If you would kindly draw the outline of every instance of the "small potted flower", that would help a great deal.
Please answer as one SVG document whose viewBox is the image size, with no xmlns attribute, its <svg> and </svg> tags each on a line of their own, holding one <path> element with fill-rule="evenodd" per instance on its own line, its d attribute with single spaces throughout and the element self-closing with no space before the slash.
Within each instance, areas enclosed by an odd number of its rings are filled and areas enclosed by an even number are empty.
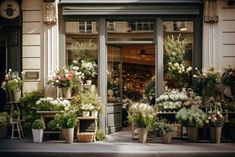
<svg viewBox="0 0 235 157">
<path fill-rule="evenodd" d="M 65 138 L 65 142 L 69 144 L 72 144 L 73 143 L 74 135 L 74 129 L 77 123 L 77 114 L 73 111 L 65 111 L 67 112 L 60 113 L 55 116 L 55 120 L 58 125 L 58 126 L 62 128 L 62 134 L 63 134 Z"/>
<path fill-rule="evenodd" d="M 212 111 L 208 111 L 206 122 L 206 123 L 210 128 L 210 133 L 211 141 L 214 143 L 220 143 L 222 128 L 224 124 L 224 118 L 220 110 L 214 110 Z"/>
<path fill-rule="evenodd" d="M 2 84 L 2 88 L 8 91 L 10 98 L 11 101 L 19 102 L 19 100 L 21 96 L 21 90 L 23 83 L 22 79 L 20 78 L 18 73 L 17 71 L 13 72 L 11 71 L 13 70 L 9 69 L 5 76 L 5 79 L 3 83 Z"/>
<path fill-rule="evenodd" d="M 231 91 L 232 95 L 235 95 L 235 70 L 233 67 L 232 69 L 230 65 L 229 68 L 225 68 L 223 73 L 222 76 L 222 81 L 225 85 L 230 86 Z"/>
<path fill-rule="evenodd" d="M 32 125 L 32 126 L 33 142 L 36 143 L 41 143 L 43 139 L 43 133 L 45 128 L 45 124 L 43 120 L 39 119 L 38 119 L 34 121 Z"/>
<path fill-rule="evenodd" d="M 10 115 L 8 113 L 4 112 L 0 112 L 0 138 L 5 138 L 7 135 L 7 129 L 8 131 L 7 126 L 9 125 L 10 121 Z"/>
<path fill-rule="evenodd" d="M 172 126 L 170 124 L 166 123 L 166 120 L 159 120 L 161 121 L 157 121 L 154 126 L 156 130 L 157 131 L 159 132 L 163 139 L 163 143 L 168 144 L 172 143 L 172 133 L 174 130 Z"/>
<path fill-rule="evenodd" d="M 87 60 L 81 60 L 81 70 L 84 74 L 86 80 L 86 84 L 89 85 L 93 84 L 92 83 L 92 79 L 97 75 L 97 64 L 95 62 Z"/>
<path fill-rule="evenodd" d="M 198 127 L 203 127 L 206 118 L 206 114 L 200 109 L 196 106 L 193 106 L 189 108 L 185 108 L 185 107 L 178 111 L 176 115 L 176 119 L 184 126 L 186 127 L 189 139 L 191 142 L 195 142 L 197 141 L 198 131 Z"/>
<path fill-rule="evenodd" d="M 148 105 L 149 104 L 141 103 L 135 103 L 131 105 L 128 111 L 128 118 L 130 122 L 131 122 L 138 127 L 139 141 L 141 143 L 146 143 L 147 138 L 147 134 L 148 130 L 152 128 L 156 118 L 156 113 L 153 107 Z"/>
</svg>

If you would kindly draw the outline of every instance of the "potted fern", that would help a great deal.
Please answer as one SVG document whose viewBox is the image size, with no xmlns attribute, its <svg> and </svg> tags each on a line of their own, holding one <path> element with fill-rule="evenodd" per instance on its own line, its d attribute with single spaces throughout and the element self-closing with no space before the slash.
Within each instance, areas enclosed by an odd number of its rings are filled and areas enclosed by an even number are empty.
<svg viewBox="0 0 235 157">
<path fill-rule="evenodd" d="M 33 142 L 36 143 L 41 143 L 43 139 L 43 133 L 45 128 L 45 124 L 43 120 L 39 119 L 38 119 L 34 121 L 32 125 L 32 126 Z"/>
</svg>

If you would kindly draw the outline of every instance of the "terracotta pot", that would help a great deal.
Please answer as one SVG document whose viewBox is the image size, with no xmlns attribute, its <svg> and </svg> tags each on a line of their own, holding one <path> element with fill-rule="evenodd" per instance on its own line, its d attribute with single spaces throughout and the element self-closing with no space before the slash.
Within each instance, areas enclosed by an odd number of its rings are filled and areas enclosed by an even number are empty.
<svg viewBox="0 0 235 157">
<path fill-rule="evenodd" d="M 73 143 L 74 135 L 74 128 L 62 128 L 62 130 L 65 140 L 66 143 L 71 144 Z"/>
<path fill-rule="evenodd" d="M 210 127 L 210 133 L 211 141 L 214 143 L 220 143 L 222 128 L 223 127 Z"/>
<path fill-rule="evenodd" d="M 188 135 L 189 141 L 192 142 L 197 142 L 198 132 L 198 128 L 196 127 L 186 127 Z"/>
<path fill-rule="evenodd" d="M 62 97 L 67 99 L 70 98 L 71 98 L 71 94 L 72 92 L 70 87 L 63 87 L 62 89 L 61 87 L 62 93 Z"/>
<path fill-rule="evenodd" d="M 146 128 L 138 128 L 138 132 L 139 136 L 138 134 L 139 140 L 139 142 L 142 143 L 146 143 L 147 138 L 147 134 L 148 132 Z"/>
<path fill-rule="evenodd" d="M 168 144 L 172 143 L 172 132 L 168 132 L 168 133 L 162 135 L 163 141 L 164 144 Z"/>
</svg>

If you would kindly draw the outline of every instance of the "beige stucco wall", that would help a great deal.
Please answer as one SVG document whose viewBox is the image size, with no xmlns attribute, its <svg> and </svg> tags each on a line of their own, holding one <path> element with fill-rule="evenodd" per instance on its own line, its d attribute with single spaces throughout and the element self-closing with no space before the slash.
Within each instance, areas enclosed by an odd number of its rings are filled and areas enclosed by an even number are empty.
<svg viewBox="0 0 235 157">
<path fill-rule="evenodd" d="M 209 66 L 215 66 L 216 68 L 222 72 L 224 68 L 228 68 L 229 64 L 230 65 L 234 68 L 235 68 L 235 4 L 232 6 L 228 6 L 227 1 L 225 0 L 218 0 L 217 2 L 218 6 L 218 10 L 219 22 L 214 24 L 208 24 L 204 23 L 203 30 L 203 66 L 206 70 Z"/>
</svg>

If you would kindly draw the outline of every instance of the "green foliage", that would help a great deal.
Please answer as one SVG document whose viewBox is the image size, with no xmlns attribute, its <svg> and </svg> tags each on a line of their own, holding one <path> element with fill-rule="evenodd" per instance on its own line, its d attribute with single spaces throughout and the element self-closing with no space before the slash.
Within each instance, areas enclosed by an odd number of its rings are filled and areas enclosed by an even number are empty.
<svg viewBox="0 0 235 157">
<path fill-rule="evenodd" d="M 5 76 L 4 81 L 1 86 L 4 89 L 10 91 L 17 91 L 21 90 L 23 83 L 22 79 L 19 76 L 18 71 L 11 72 L 13 71 L 10 69 L 9 69 Z"/>
<path fill-rule="evenodd" d="M 154 127 L 155 130 L 159 131 L 160 134 L 163 135 L 167 134 L 169 132 L 173 132 L 174 131 L 172 126 L 166 122 L 167 121 L 163 119 L 159 121 L 157 121 L 155 122 Z"/>
<path fill-rule="evenodd" d="M 149 83 L 148 81 L 144 87 L 144 93 L 146 96 L 149 102 L 153 99 L 155 99 L 155 78 L 151 78 L 153 79 L 149 80 Z"/>
<path fill-rule="evenodd" d="M 13 112 L 12 110 L 11 117 L 14 119 L 18 119 L 20 116 L 20 112 L 16 110 L 14 110 Z"/>
<path fill-rule="evenodd" d="M 67 111 L 69 112 L 65 112 L 58 114 L 55 116 L 55 120 L 58 126 L 62 128 L 74 128 L 76 125 L 77 121 L 77 117 L 76 113 L 75 113 L 72 111 Z"/>
<path fill-rule="evenodd" d="M 99 141 L 103 141 L 105 139 L 105 135 L 104 130 L 100 129 L 98 129 L 96 133 L 96 139 Z"/>
<path fill-rule="evenodd" d="M 43 120 L 39 119 L 38 119 L 34 121 L 32 125 L 32 129 L 45 129 L 45 124 Z"/>
<path fill-rule="evenodd" d="M 178 111 L 176 115 L 176 119 L 183 125 L 187 127 L 203 127 L 204 124 L 206 119 L 206 115 L 202 110 L 195 106 L 190 107 L 192 108 L 185 108 L 185 107 Z"/>
<path fill-rule="evenodd" d="M 10 119 L 10 115 L 6 112 L 0 112 L 0 127 L 4 127 L 8 125 L 9 125 Z"/>
<path fill-rule="evenodd" d="M 24 93 L 24 95 L 25 96 L 21 97 L 20 101 L 22 105 L 21 110 L 22 108 L 22 115 L 25 120 L 25 125 L 29 127 L 31 127 L 31 126 L 34 121 L 35 120 L 39 118 L 39 115 L 35 112 L 37 112 L 37 108 L 36 103 L 39 99 L 43 97 L 43 90 L 34 90 L 36 91 L 28 92 Z"/>
<path fill-rule="evenodd" d="M 47 124 L 46 128 L 49 130 L 59 130 L 60 128 L 60 127 L 55 119 L 51 119 L 53 120 L 50 120 Z"/>
</svg>

